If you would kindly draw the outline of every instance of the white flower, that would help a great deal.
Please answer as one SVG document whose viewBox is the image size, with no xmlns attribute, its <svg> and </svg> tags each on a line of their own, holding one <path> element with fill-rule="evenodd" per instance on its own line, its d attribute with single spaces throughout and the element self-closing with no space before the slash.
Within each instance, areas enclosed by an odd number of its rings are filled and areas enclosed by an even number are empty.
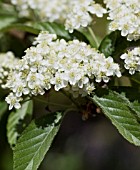
<svg viewBox="0 0 140 170">
<path fill-rule="evenodd" d="M 80 88 L 84 88 L 82 87 L 86 84 L 88 84 L 89 80 L 89 78 L 84 76 L 78 81 L 78 87 Z"/>
<path fill-rule="evenodd" d="M 81 70 L 74 69 L 70 71 L 67 73 L 67 78 L 70 84 L 70 85 L 74 85 L 80 80 L 82 76 L 82 72 L 79 71 Z"/>
<path fill-rule="evenodd" d="M 134 49 L 130 51 L 131 50 L 126 51 L 128 52 L 123 54 L 119 57 L 122 59 L 123 59 L 125 64 L 124 65 L 125 69 L 129 70 L 129 72 L 132 76 L 135 72 L 135 71 L 139 71 L 140 73 L 140 47 L 138 47 L 134 48 Z"/>
<path fill-rule="evenodd" d="M 90 95 L 95 89 L 95 87 L 93 83 L 89 84 L 86 84 L 85 88 L 86 90 L 85 91 Z"/>
<path fill-rule="evenodd" d="M 68 81 L 64 79 L 64 76 L 66 76 L 62 73 L 56 73 L 55 77 L 51 80 L 51 84 L 55 85 L 54 86 L 54 88 L 57 92 L 58 91 L 63 88 L 64 88 L 68 85 Z"/>
<path fill-rule="evenodd" d="M 33 73 L 31 71 L 27 77 L 26 81 L 28 82 L 28 87 L 31 89 L 33 89 L 37 86 L 35 85 L 42 86 L 43 86 L 43 82 L 44 76 L 40 73 Z"/>
<path fill-rule="evenodd" d="M 35 38 L 36 41 L 33 42 L 34 45 L 38 44 L 39 42 L 39 44 L 44 41 L 47 42 L 45 44 L 52 42 L 53 39 L 54 41 L 57 37 L 57 35 L 55 34 L 49 34 L 49 32 L 47 31 L 42 31 L 42 34 L 39 34 L 38 37 Z"/>
<path fill-rule="evenodd" d="M 88 11 L 92 14 L 96 14 L 98 18 L 99 17 L 103 17 L 103 14 L 107 13 L 106 9 L 105 9 L 99 4 L 95 4 L 94 0 L 88 8 Z"/>
<path fill-rule="evenodd" d="M 6 97 L 5 101 L 9 104 L 9 110 L 11 110 L 14 106 L 17 110 L 18 109 L 22 106 L 21 105 L 19 102 L 23 99 L 21 98 L 16 97 L 13 93 L 11 93 Z"/>
</svg>

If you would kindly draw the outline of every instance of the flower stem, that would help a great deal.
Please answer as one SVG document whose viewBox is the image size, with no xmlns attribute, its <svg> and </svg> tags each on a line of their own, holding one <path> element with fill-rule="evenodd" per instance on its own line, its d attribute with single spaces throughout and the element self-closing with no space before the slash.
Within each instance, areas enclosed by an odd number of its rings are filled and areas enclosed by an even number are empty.
<svg viewBox="0 0 140 170">
<path fill-rule="evenodd" d="M 99 47 L 99 43 L 96 37 L 92 28 L 90 27 L 88 27 L 88 30 L 92 37 L 95 43 L 97 48 Z"/>
<path fill-rule="evenodd" d="M 63 90 L 61 90 L 61 93 L 65 95 L 76 107 L 79 111 L 80 109 L 80 107 L 78 103 L 73 99 L 71 95 L 69 95 Z"/>
</svg>

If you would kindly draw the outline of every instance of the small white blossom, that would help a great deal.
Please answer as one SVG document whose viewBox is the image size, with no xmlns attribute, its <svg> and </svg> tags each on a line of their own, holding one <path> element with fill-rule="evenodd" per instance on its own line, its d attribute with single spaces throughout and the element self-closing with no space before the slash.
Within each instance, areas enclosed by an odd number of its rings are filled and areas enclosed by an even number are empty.
<svg viewBox="0 0 140 170">
<path fill-rule="evenodd" d="M 103 17 L 103 14 L 107 13 L 106 9 L 105 9 L 99 4 L 97 4 L 93 1 L 92 1 L 90 6 L 88 6 L 88 11 L 92 14 L 98 15 L 96 16 L 99 17 Z"/>
<path fill-rule="evenodd" d="M 17 110 L 18 109 L 21 107 L 21 104 L 18 102 L 22 101 L 22 98 L 20 98 L 16 97 L 13 93 L 11 93 L 6 97 L 5 101 L 9 104 L 9 110 L 11 110 L 14 106 Z"/>
<path fill-rule="evenodd" d="M 132 76 L 135 72 L 136 71 L 140 72 L 140 47 L 136 47 L 138 48 L 134 48 L 134 49 L 130 51 L 131 50 L 126 51 L 128 52 L 123 54 L 119 57 L 122 59 L 123 59 L 125 64 L 124 65 L 125 69 L 129 70 L 129 72 Z"/>
</svg>

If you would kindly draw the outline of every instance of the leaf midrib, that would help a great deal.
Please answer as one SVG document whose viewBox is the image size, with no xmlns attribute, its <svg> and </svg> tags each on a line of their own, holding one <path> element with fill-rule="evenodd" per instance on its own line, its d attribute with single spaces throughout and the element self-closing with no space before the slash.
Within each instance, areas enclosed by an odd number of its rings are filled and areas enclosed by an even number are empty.
<svg viewBox="0 0 140 170">
<path fill-rule="evenodd" d="M 53 130 L 54 127 L 52 127 L 49 132 L 47 136 L 46 134 L 46 136 L 43 140 L 42 143 L 35 153 L 35 154 L 31 160 L 30 160 L 25 168 L 26 168 L 27 168 L 29 164 L 30 164 L 33 159 L 34 162 L 34 159 L 40 149 L 47 138 L 52 130 Z M 18 168 L 22 165 L 18 165 L 17 167 L 14 168 Z M 23 166 L 23 163 L 22 164 Z M 34 164 L 33 165 L 34 167 Z M 25 170 L 26 170 L 27 169 L 25 169 Z"/>
</svg>

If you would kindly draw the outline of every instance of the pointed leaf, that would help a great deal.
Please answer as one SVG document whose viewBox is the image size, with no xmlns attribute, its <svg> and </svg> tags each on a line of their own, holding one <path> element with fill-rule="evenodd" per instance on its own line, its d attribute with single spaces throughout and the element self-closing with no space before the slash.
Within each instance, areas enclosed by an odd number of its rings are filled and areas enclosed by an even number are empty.
<svg viewBox="0 0 140 170">
<path fill-rule="evenodd" d="M 11 113 L 8 118 L 7 127 L 7 135 L 8 141 L 12 148 L 16 143 L 17 139 L 19 135 L 18 128 L 19 123 L 20 125 L 20 121 L 24 119 L 26 115 L 27 116 L 32 114 L 33 105 L 32 101 L 28 101 L 24 103 L 21 108 L 12 112 Z"/>
<path fill-rule="evenodd" d="M 115 91 L 119 93 L 122 93 L 122 91 L 125 95 L 127 100 L 127 97 L 130 102 L 135 102 L 133 101 L 138 100 L 140 103 L 140 90 L 135 86 L 136 87 L 126 86 L 113 86 L 112 85 L 111 90 Z"/>
<path fill-rule="evenodd" d="M 123 99 L 125 99 L 125 103 L 127 103 L 128 107 L 136 114 L 140 121 L 140 93 L 138 88 L 130 87 L 113 87 L 112 89 L 120 93 L 121 93 L 123 92 L 126 97 Z"/>
<path fill-rule="evenodd" d="M 124 137 L 126 139 L 130 142 L 138 146 L 140 146 L 140 125 L 132 111 L 131 112 L 128 106 L 127 100 L 125 97 L 125 96 L 119 94 L 119 93 L 111 91 L 108 91 L 108 93 L 100 97 L 96 95 L 93 97 L 93 101 L 100 107 L 105 115 L 111 120 L 113 125 L 115 125 L 118 130 Z"/>
<path fill-rule="evenodd" d="M 66 28 L 61 24 L 56 23 L 44 22 L 39 22 L 41 23 L 36 23 L 32 26 L 35 28 L 39 30 L 44 30 L 42 31 L 46 30 L 50 32 L 48 33 L 52 33 L 64 38 L 69 40 L 70 38 L 71 40 L 71 37 L 68 31 L 64 29 Z"/>
<path fill-rule="evenodd" d="M 53 114 L 52 113 L 50 114 L 37 120 L 33 120 L 30 124 L 24 131 L 22 135 L 19 139 L 16 145 L 14 152 L 14 169 L 12 170 L 37 170 L 37 169 L 42 161 L 52 142 L 59 129 L 59 126 L 61 118 L 61 113 Z"/>
</svg>

